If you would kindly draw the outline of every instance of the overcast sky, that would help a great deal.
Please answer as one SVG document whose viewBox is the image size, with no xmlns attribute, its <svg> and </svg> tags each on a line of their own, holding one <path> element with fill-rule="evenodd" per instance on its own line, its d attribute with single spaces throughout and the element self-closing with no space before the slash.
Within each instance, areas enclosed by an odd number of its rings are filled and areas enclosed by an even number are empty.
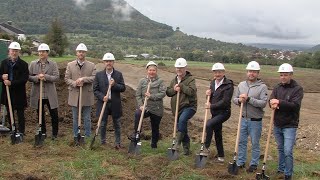
<svg viewBox="0 0 320 180">
<path fill-rule="evenodd" d="M 210 37 L 214 39 L 228 42 L 255 43 L 275 43 L 298 44 L 320 44 L 320 0 L 125 0 L 133 7 L 151 19 L 172 26 L 174 29 L 180 26 L 180 30 L 190 35 L 194 35 L 204 37 Z"/>
</svg>

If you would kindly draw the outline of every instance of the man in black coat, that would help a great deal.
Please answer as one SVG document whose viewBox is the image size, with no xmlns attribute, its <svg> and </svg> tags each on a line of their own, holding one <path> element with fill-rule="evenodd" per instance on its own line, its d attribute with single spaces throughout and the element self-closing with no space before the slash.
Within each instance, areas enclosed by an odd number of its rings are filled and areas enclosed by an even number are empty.
<svg viewBox="0 0 320 180">
<path fill-rule="evenodd" d="M 126 89 L 122 73 L 114 69 L 113 65 L 115 60 L 113 53 L 106 53 L 103 58 L 104 63 L 105 65 L 105 69 L 101 71 L 96 74 L 93 86 L 94 93 L 97 98 L 97 110 L 96 115 L 99 117 L 104 102 L 108 102 L 107 103 L 103 116 L 101 124 L 101 143 L 104 144 L 106 143 L 106 128 L 108 117 L 108 115 L 111 115 L 113 120 L 113 124 L 115 131 L 115 148 L 120 150 L 121 146 L 121 140 L 120 138 L 121 134 L 120 129 L 121 127 L 120 118 L 122 115 L 122 111 L 121 98 L 120 93 L 125 91 Z M 110 82 L 111 88 L 109 96 L 106 95 L 108 88 Z"/>
<path fill-rule="evenodd" d="M 9 110 L 7 97 L 6 86 L 9 86 L 9 89 L 11 98 L 12 109 L 17 111 L 19 125 L 18 128 L 19 132 L 25 134 L 25 121 L 24 110 L 27 106 L 26 89 L 26 85 L 29 76 L 28 65 L 24 60 L 20 59 L 19 54 L 21 49 L 20 44 L 16 42 L 12 42 L 9 46 L 9 57 L 1 62 L 0 71 L 0 81 L 3 83 L 1 97 L 1 104 L 5 105 L 7 110 Z M 12 128 L 11 123 L 10 124 L 10 128 Z"/>
</svg>

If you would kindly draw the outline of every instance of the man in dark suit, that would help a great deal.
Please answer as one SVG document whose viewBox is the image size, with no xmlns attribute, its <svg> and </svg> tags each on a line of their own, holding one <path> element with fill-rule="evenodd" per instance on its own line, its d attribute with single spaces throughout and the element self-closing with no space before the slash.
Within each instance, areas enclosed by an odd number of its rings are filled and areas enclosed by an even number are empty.
<svg viewBox="0 0 320 180">
<path fill-rule="evenodd" d="M 0 73 L 0 81 L 3 82 L 1 97 L 1 104 L 4 104 L 9 111 L 8 105 L 8 101 L 7 97 L 6 86 L 9 86 L 10 95 L 11 99 L 12 109 L 17 111 L 18 120 L 19 124 L 18 129 L 20 133 L 25 134 L 25 121 L 24 110 L 27 105 L 26 90 L 26 86 L 25 86 L 29 76 L 28 65 L 24 60 L 20 59 L 19 55 L 21 48 L 19 42 L 12 42 L 9 46 L 9 57 L 1 62 Z M 10 124 L 10 128 L 12 128 L 11 123 Z"/>
<path fill-rule="evenodd" d="M 122 111 L 121 98 L 120 93 L 125 91 L 126 89 L 122 73 L 114 69 L 114 63 L 115 59 L 113 53 L 107 53 L 103 56 L 104 66 L 105 64 L 105 69 L 101 71 L 96 74 L 93 86 L 95 96 L 97 97 L 97 111 L 96 113 L 98 117 L 102 109 L 103 102 L 107 102 L 107 104 L 103 116 L 101 124 L 101 143 L 104 144 L 106 143 L 106 128 L 108 117 L 108 115 L 111 115 L 113 120 L 113 124 L 115 131 L 115 148 L 120 150 L 121 146 L 121 140 L 120 138 L 121 134 L 120 130 L 121 126 L 120 122 L 120 118 L 122 115 Z M 109 95 L 107 97 L 106 94 L 110 82 L 111 88 Z"/>
</svg>

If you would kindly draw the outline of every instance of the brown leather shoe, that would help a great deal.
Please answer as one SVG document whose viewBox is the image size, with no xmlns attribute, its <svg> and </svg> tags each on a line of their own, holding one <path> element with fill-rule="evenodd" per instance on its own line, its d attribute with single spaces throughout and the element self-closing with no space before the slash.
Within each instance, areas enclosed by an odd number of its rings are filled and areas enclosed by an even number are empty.
<svg viewBox="0 0 320 180">
<path fill-rule="evenodd" d="M 116 150 L 119 150 L 125 148 L 119 144 L 118 143 L 115 147 Z"/>
</svg>

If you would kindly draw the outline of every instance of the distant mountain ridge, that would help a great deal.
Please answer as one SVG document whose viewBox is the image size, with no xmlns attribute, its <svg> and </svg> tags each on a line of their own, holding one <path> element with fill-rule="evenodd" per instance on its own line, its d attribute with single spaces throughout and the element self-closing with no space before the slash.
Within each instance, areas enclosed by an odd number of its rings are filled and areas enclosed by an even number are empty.
<svg viewBox="0 0 320 180">
<path fill-rule="evenodd" d="M 309 49 L 313 47 L 313 45 L 303 44 L 281 44 L 263 43 L 247 43 L 245 44 L 251 46 L 256 47 L 261 49 L 276 50 L 287 50 L 294 51 L 292 50 L 304 51 Z"/>
</svg>

